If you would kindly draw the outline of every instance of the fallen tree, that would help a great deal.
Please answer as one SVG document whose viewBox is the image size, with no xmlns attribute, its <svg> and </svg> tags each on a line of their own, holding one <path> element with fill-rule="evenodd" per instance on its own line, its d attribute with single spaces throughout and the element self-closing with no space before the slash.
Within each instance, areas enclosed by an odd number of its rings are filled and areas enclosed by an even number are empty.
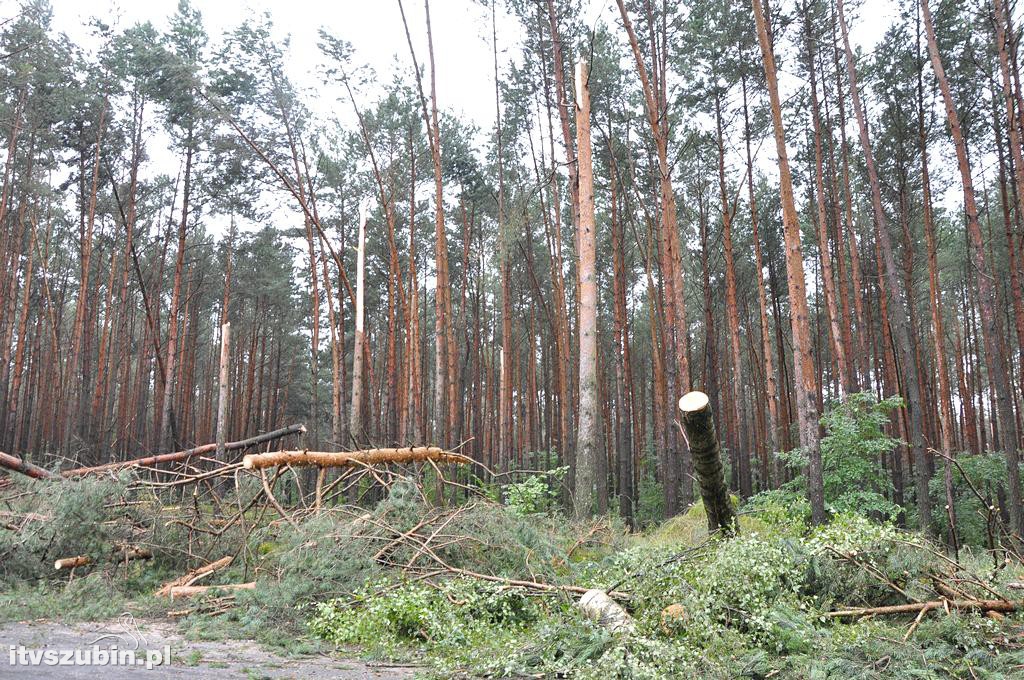
<svg viewBox="0 0 1024 680">
<path fill-rule="evenodd" d="M 197 568 L 173 580 L 166 583 L 154 593 L 158 596 L 169 596 L 171 592 L 174 588 L 193 585 L 196 581 L 209 575 L 220 569 L 230 565 L 233 560 L 233 556 L 228 555 L 220 559 Z"/>
<path fill-rule="evenodd" d="M 38 479 L 72 478 L 118 471 L 130 468 L 154 466 L 160 464 L 186 461 L 194 457 L 215 452 L 217 448 L 217 443 L 211 443 L 184 450 L 95 466 L 75 468 L 56 474 L 46 469 L 5 453 L 0 453 L 0 467 Z M 304 424 L 296 424 L 238 441 L 226 443 L 224 447 L 226 451 L 243 449 L 263 443 L 276 440 L 289 435 L 306 433 Z"/>
<path fill-rule="evenodd" d="M 170 589 L 169 593 L 170 599 L 190 597 L 204 594 L 211 591 L 223 591 L 256 590 L 256 582 L 248 582 L 246 583 L 228 584 L 204 586 L 175 586 Z"/>
<path fill-rule="evenodd" d="M 62 472 L 62 476 L 67 478 L 118 471 L 126 468 L 137 467 L 146 467 L 164 463 L 181 462 L 199 455 L 216 452 L 217 448 L 216 442 L 195 447 L 191 449 L 120 462 L 116 462 L 98 466 L 78 468 Z M 301 434 L 307 432 L 304 424 L 295 424 L 269 432 L 254 436 L 244 440 L 226 443 L 223 448 L 227 451 L 243 449 L 263 443 L 276 440 L 292 434 Z"/>
<path fill-rule="evenodd" d="M 474 460 L 462 455 L 446 451 L 438 447 L 408 447 L 406 448 L 383 448 L 369 449 L 346 452 L 322 452 L 302 450 L 292 450 L 246 455 L 243 459 L 243 468 L 248 469 L 261 469 L 286 465 L 327 467 L 368 466 L 388 463 L 395 464 L 422 462 L 472 464 Z"/>
<path fill-rule="evenodd" d="M 0 452 L 0 467 L 20 473 L 36 479 L 48 479 L 54 477 L 53 473 L 43 468 L 6 453 Z"/>
<path fill-rule="evenodd" d="M 120 561 L 125 562 L 132 560 L 152 559 L 153 555 L 151 549 L 134 546 L 126 546 L 120 550 L 118 556 Z M 72 557 L 64 558 L 55 560 L 54 565 L 55 570 L 73 569 L 79 567 L 93 564 L 94 560 L 89 555 L 80 555 Z"/>
</svg>

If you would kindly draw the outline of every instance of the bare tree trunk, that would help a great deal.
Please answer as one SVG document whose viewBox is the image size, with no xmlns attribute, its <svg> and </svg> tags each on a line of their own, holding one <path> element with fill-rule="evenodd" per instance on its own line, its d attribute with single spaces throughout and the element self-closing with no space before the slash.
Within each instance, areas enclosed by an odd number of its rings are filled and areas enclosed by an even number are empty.
<svg viewBox="0 0 1024 680">
<path fill-rule="evenodd" d="M 659 252 L 666 299 L 664 337 L 667 344 L 666 354 L 675 355 L 666 357 L 666 372 L 670 390 L 686 391 L 690 389 L 691 381 L 688 353 L 688 338 L 685 296 L 677 218 L 677 209 L 668 156 L 669 133 L 664 115 L 667 107 L 664 89 L 664 74 L 659 71 L 659 54 L 651 54 L 654 67 L 652 78 L 645 64 L 637 38 L 623 0 L 616 0 L 633 53 L 645 100 L 645 106 L 657 153 L 661 207 L 660 244 Z M 690 484 L 680 485 L 680 467 L 685 475 L 690 465 L 688 448 L 683 447 L 682 462 L 676 455 L 676 436 L 674 430 L 670 429 L 665 434 L 666 445 L 663 456 L 665 515 L 671 517 L 679 511 L 682 502 L 690 501 Z M 648 21 L 654 23 L 653 10 L 648 5 Z"/>
<path fill-rule="evenodd" d="M 216 457 L 221 461 L 225 461 L 225 444 L 227 440 L 227 412 L 229 391 L 230 341 L 230 322 L 225 322 L 221 328 L 221 346 L 219 368 L 219 387 L 217 417 L 217 430 L 216 434 L 217 448 Z"/>
<path fill-rule="evenodd" d="M 738 462 L 739 492 L 745 499 L 752 494 L 751 464 L 746 425 L 745 384 L 742 365 L 740 324 L 737 297 L 732 228 L 735 208 L 730 205 L 725 176 L 725 154 L 721 108 L 721 93 L 716 90 L 715 105 L 718 157 L 718 168 L 720 195 L 722 205 L 723 247 L 725 264 L 726 306 L 732 364 L 730 412 L 735 429 L 732 440 Z"/>
<path fill-rule="evenodd" d="M 592 514 L 595 497 L 595 484 L 604 482 L 597 479 L 599 443 L 597 368 L 597 315 L 596 246 L 590 117 L 589 72 L 586 63 L 581 60 L 576 66 L 576 116 L 580 214 L 579 228 L 580 324 L 579 332 L 580 354 L 579 386 L 580 408 L 577 443 L 576 491 L 574 509 L 577 516 L 588 516 Z"/>
<path fill-rule="evenodd" d="M 742 80 L 744 108 L 744 132 L 747 162 L 747 179 L 751 213 L 752 239 L 754 251 L 759 310 L 759 317 L 765 378 L 766 399 L 768 408 L 769 423 L 766 429 L 768 436 L 764 443 L 767 453 L 761 472 L 763 489 L 772 488 L 772 469 L 769 458 L 776 450 L 779 439 L 780 421 L 778 401 L 778 391 L 772 356 L 773 352 L 767 311 L 768 303 L 763 273 L 764 269 L 761 247 L 761 237 L 759 233 L 759 216 L 755 196 L 749 115 L 747 100 L 746 76 Z"/>
<path fill-rule="evenodd" d="M 1007 461 L 1009 501 L 1009 513 L 1014 530 L 1020 533 L 1024 532 L 1024 514 L 1021 507 L 1022 498 L 1019 472 L 1017 428 L 1011 400 L 1007 365 L 999 339 L 999 319 L 996 310 L 997 302 L 992 273 L 988 266 L 978 215 L 978 211 L 966 144 L 936 41 L 934 25 L 927 0 L 921 0 L 920 4 L 932 64 L 944 102 L 949 126 L 956 152 L 963 188 L 967 227 L 977 278 L 979 306 L 985 351 L 986 366 L 995 395 L 995 408 L 999 421 L 1000 444 Z"/>
<path fill-rule="evenodd" d="M 953 436 L 953 415 L 949 374 L 945 346 L 942 298 L 940 286 L 928 159 L 923 82 L 922 76 L 923 66 L 918 55 L 918 138 L 921 157 L 921 171 L 923 198 L 924 223 L 929 277 L 929 297 L 933 329 L 933 339 L 938 382 L 938 410 L 942 453 L 946 456 L 944 464 L 944 488 L 946 496 L 946 510 L 949 521 L 948 542 L 956 551 L 958 546 L 951 457 L 955 455 Z"/>
<path fill-rule="evenodd" d="M 887 223 L 881 200 L 881 190 L 868 131 L 865 113 L 861 103 L 853 54 L 849 41 L 842 0 L 837 0 L 837 12 L 844 46 L 851 98 L 859 130 L 861 144 L 870 184 L 877 242 L 881 250 L 884 272 L 880 272 L 887 280 L 891 306 L 888 321 L 895 335 L 895 343 L 900 354 L 900 367 L 903 373 L 902 388 L 906 398 L 909 427 L 909 442 L 916 470 L 917 501 L 921 531 L 931 533 L 931 506 L 928 488 L 928 468 L 923 439 L 923 418 L 919 376 L 915 359 L 915 339 L 909 324 L 909 304 L 897 270 Z"/>
<path fill-rule="evenodd" d="M 365 208 L 361 208 L 357 249 L 355 329 L 354 338 L 352 384 L 352 394 L 349 431 L 350 436 L 357 446 L 364 445 L 365 436 L 363 427 L 364 373 L 364 353 L 365 349 L 364 322 L 365 238 L 365 229 L 366 219 Z"/>
<path fill-rule="evenodd" d="M 761 0 L 751 0 L 760 44 L 770 100 L 777 154 L 779 159 L 781 202 L 782 206 L 788 286 L 790 299 L 794 362 L 795 388 L 801 445 L 808 457 L 808 493 L 812 511 L 812 522 L 819 524 L 825 521 L 824 497 L 818 419 L 815 397 L 817 386 L 813 365 L 811 340 L 800 237 L 800 227 L 796 210 L 784 131 L 774 55 Z"/>
<path fill-rule="evenodd" d="M 819 250 L 822 268 L 822 277 L 825 301 L 828 315 L 830 335 L 835 359 L 844 393 L 850 394 L 857 388 L 851 381 L 852 374 L 845 346 L 838 306 L 838 296 L 834 281 L 831 254 L 828 237 L 828 229 L 823 172 L 822 126 L 817 93 L 816 61 L 815 56 L 814 39 L 811 32 L 810 9 L 806 5 L 803 9 L 805 26 L 805 41 L 807 52 L 807 66 L 809 77 L 815 156 L 814 174 Z"/>
</svg>

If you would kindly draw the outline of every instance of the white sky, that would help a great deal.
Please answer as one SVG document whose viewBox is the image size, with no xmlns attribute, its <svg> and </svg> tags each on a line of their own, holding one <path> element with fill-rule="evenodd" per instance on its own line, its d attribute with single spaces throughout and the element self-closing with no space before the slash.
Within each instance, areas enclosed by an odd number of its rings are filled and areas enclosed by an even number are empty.
<svg viewBox="0 0 1024 680">
<path fill-rule="evenodd" d="M 408 69 L 411 62 L 396 0 L 237 0 L 193 0 L 192 5 L 202 13 L 211 42 L 249 17 L 269 12 L 280 36 L 291 36 L 290 75 L 300 87 L 323 89 L 324 83 L 316 75 L 322 58 L 317 46 L 319 28 L 353 43 L 355 65 L 368 65 L 376 72 L 379 82 L 389 82 L 396 68 Z M 468 117 L 482 127 L 494 125 L 493 87 L 494 79 L 491 40 L 490 9 L 472 0 L 433 0 L 431 14 L 438 79 L 439 106 L 460 117 Z M 149 19 L 159 29 L 164 29 L 177 7 L 177 0 L 52 0 L 55 28 L 68 34 L 81 44 L 89 44 L 86 21 L 94 15 L 121 28 Z M 867 0 L 853 29 L 853 41 L 870 50 L 890 22 L 894 9 L 892 0 Z M 520 38 L 518 22 L 502 11 L 503 3 L 498 0 L 499 63 L 505 64 L 517 52 Z M 404 0 L 418 59 L 423 66 L 427 56 L 423 2 L 419 0 Z M 582 20 L 591 26 L 599 22 L 618 22 L 614 0 L 584 0 Z M 331 102 L 321 97 L 314 105 L 329 106 Z"/>
<path fill-rule="evenodd" d="M 335 118 L 351 126 L 350 108 L 338 88 L 318 76 L 322 57 L 317 46 L 319 28 L 353 44 L 353 66 L 368 66 L 376 73 L 375 83 L 357 93 L 361 106 L 369 106 L 398 72 L 408 79 L 411 62 L 396 0 L 192 0 L 193 6 L 201 12 L 212 46 L 218 42 L 221 35 L 246 19 L 269 12 L 280 38 L 288 35 L 292 39 L 287 65 L 292 82 L 308 92 L 307 103 L 324 122 Z M 432 0 L 431 13 L 438 83 L 438 98 L 441 109 L 474 123 L 485 132 L 494 125 L 494 81 L 490 9 L 472 0 Z M 52 0 L 55 28 L 68 34 L 79 44 L 91 44 L 85 22 L 95 15 L 119 29 L 147 19 L 163 31 L 177 8 L 177 0 Z M 852 43 L 870 52 L 896 16 L 895 0 L 866 0 L 860 8 L 849 2 Z M 505 3 L 498 0 L 499 65 L 517 57 L 521 38 L 519 22 L 501 11 Z M 582 0 L 582 20 L 590 27 L 602 21 L 618 32 L 618 14 L 614 0 Z M 422 67 L 427 57 L 423 0 L 404 0 L 417 56 Z M 775 163 L 773 144 L 767 143 L 759 146 L 759 163 L 771 176 Z M 783 99 L 802 83 L 784 71 L 780 77 Z M 176 162 L 151 142 L 148 149 L 157 166 Z M 957 209 L 959 192 L 948 192 L 939 199 L 946 208 Z M 788 136 L 791 152 L 798 131 L 792 130 Z M 941 148 L 932 152 L 936 161 L 946 156 Z M 851 142 L 856 139 L 851 120 Z M 867 104 L 872 107 L 872 96 L 866 96 Z M 173 166 L 162 170 L 174 175 Z M 791 57 L 784 64 L 792 68 Z M 0 0 L 1 5 L 16 0 Z"/>
</svg>

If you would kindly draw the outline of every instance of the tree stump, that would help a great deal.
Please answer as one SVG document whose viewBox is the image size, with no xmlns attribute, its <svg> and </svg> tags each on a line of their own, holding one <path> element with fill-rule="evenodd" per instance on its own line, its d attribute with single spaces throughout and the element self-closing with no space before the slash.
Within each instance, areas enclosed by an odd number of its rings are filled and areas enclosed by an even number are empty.
<svg viewBox="0 0 1024 680">
<path fill-rule="evenodd" d="M 708 396 L 701 391 L 691 391 L 679 399 L 679 407 L 682 412 L 682 424 L 691 453 L 707 516 L 709 532 L 720 531 L 726 535 L 738 534 L 738 526 L 725 481 L 719 443 Z"/>
</svg>

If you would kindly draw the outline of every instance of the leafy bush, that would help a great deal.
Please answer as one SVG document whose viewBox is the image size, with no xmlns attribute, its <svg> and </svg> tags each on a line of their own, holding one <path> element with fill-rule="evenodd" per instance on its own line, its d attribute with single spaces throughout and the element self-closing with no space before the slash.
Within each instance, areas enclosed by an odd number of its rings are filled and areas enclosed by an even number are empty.
<svg viewBox="0 0 1024 680">
<path fill-rule="evenodd" d="M 520 515 L 525 515 L 548 512 L 557 507 L 562 483 L 569 470 L 569 466 L 562 466 L 549 470 L 529 475 L 525 480 L 507 485 L 504 489 L 505 503 L 513 513 Z"/>
<path fill-rule="evenodd" d="M 743 515 L 753 515 L 764 524 L 766 528 L 788 535 L 797 536 L 806 533 L 811 518 L 810 505 L 805 495 L 789 489 L 774 489 L 761 492 L 748 499 L 743 508 Z"/>
<path fill-rule="evenodd" d="M 954 506 L 959 542 L 963 544 L 989 548 L 989 538 L 986 523 L 987 510 L 985 505 L 999 505 L 999 489 L 1007 487 L 1008 475 L 1005 457 L 999 452 L 974 455 L 958 455 L 957 460 L 963 473 L 956 466 L 952 468 Z M 947 502 L 945 489 L 943 460 L 936 459 L 936 475 L 930 481 L 929 488 L 934 507 L 944 509 Z M 945 511 L 936 511 L 933 516 L 942 536 L 948 535 L 949 517 Z M 984 505 L 971 488 L 968 479 L 987 501 Z"/>
<path fill-rule="evenodd" d="M 831 403 L 820 421 L 827 433 L 820 441 L 825 504 L 830 513 L 858 513 L 880 520 L 893 521 L 902 511 L 892 500 L 892 482 L 885 470 L 878 463 L 879 458 L 902 442 L 885 434 L 883 427 L 889 420 L 890 412 L 902 406 L 904 401 L 898 397 L 892 397 L 879 401 L 869 392 L 849 394 L 844 400 Z M 806 490 L 805 468 L 808 461 L 806 453 L 799 448 L 793 451 L 775 454 L 783 464 L 796 472 L 793 480 L 783 485 L 782 489 L 795 493 L 804 494 Z"/>
</svg>

